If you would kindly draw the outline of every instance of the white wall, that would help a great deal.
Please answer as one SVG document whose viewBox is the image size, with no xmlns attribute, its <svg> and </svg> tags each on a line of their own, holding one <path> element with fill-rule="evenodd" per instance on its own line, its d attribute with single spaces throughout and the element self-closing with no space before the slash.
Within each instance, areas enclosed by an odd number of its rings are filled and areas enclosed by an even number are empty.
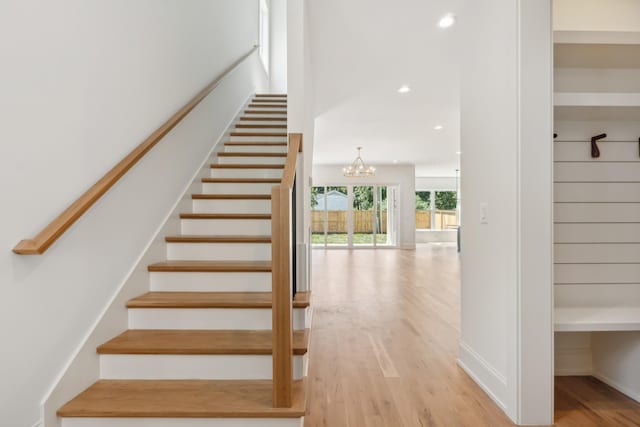
<svg viewBox="0 0 640 427">
<path fill-rule="evenodd" d="M 146 246 L 238 108 L 263 78 L 257 54 L 200 106 L 42 256 L 17 256 L 10 251 L 20 239 L 31 237 L 226 67 L 252 48 L 257 41 L 258 7 L 257 0 L 195 1 L 163 0 L 66 1 L 44 2 L 17 0 L 3 2 L 0 18 L 0 50 L 3 60 L 0 88 L 0 115 L 5 118 L 0 133 L 0 191 L 3 195 L 3 220 L 0 226 L 0 299 L 6 303 L 0 311 L 2 350 L 0 357 L 0 411 L 3 425 L 32 426 L 41 418 L 40 404 L 122 284 Z M 120 324 L 116 330 L 126 328 L 125 316 Z"/>
<path fill-rule="evenodd" d="M 553 415 L 553 363 L 551 221 L 552 154 L 551 21 L 550 3 L 537 0 L 489 0 L 470 3 L 459 23 L 466 32 L 466 48 L 463 69 L 461 122 L 462 126 L 461 190 L 464 200 L 464 214 L 462 218 L 462 308 L 460 364 L 505 410 L 512 420 L 525 424 L 551 424 Z M 481 223 L 481 207 L 484 203 L 488 208 L 487 223 Z"/>
<path fill-rule="evenodd" d="M 269 75 L 270 79 L 270 91 L 274 93 L 287 93 L 287 0 L 270 0 L 270 71 Z"/>
<path fill-rule="evenodd" d="M 618 332 L 592 333 L 593 363 L 593 375 L 597 378 L 626 394 L 640 403 L 640 370 L 638 366 L 640 359 L 640 332 L 634 331 L 632 332 Z"/>
<path fill-rule="evenodd" d="M 376 173 L 373 177 L 353 179 L 348 179 L 343 176 L 342 165 L 314 165 L 312 173 L 313 186 L 362 185 L 397 185 L 399 189 L 399 226 L 398 247 L 405 249 L 415 249 L 415 169 L 413 165 L 376 165 Z"/>
<path fill-rule="evenodd" d="M 423 190 L 440 191 L 458 191 L 456 186 L 457 182 L 455 177 L 423 177 L 419 176 L 415 178 L 416 183 L 415 186 L 417 191 Z"/>
</svg>

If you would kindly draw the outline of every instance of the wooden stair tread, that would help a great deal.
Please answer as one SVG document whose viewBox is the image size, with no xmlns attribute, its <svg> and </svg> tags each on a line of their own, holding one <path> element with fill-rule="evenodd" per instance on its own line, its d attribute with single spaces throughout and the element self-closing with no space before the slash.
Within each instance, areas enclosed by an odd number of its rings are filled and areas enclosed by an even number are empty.
<svg viewBox="0 0 640 427">
<path fill-rule="evenodd" d="M 286 118 L 286 111 L 278 111 L 274 110 L 270 111 L 254 110 L 249 109 L 244 111 L 247 114 L 276 114 L 285 116 L 285 120 Z"/>
<path fill-rule="evenodd" d="M 284 164 L 211 164 L 210 167 L 216 169 L 284 169 Z"/>
<path fill-rule="evenodd" d="M 127 308 L 238 308 L 272 308 L 272 292 L 149 292 L 128 301 Z M 293 308 L 305 308 L 309 306 L 309 293 L 305 292 L 298 292 L 293 300 Z"/>
<path fill-rule="evenodd" d="M 288 133 L 284 132 L 256 132 L 238 131 L 234 131 L 230 133 L 231 136 L 240 137 L 286 137 Z"/>
<path fill-rule="evenodd" d="M 252 102 L 287 102 L 287 99 L 282 97 L 266 97 L 268 98 L 262 97 L 257 97 L 257 96 L 252 99 Z"/>
<path fill-rule="evenodd" d="M 272 266 L 270 261 L 167 261 L 152 264 L 148 266 L 148 271 L 153 272 L 267 272 L 271 273 Z"/>
<path fill-rule="evenodd" d="M 281 108 L 285 110 L 287 109 L 287 105 L 285 104 L 271 103 L 250 103 L 247 108 Z"/>
<path fill-rule="evenodd" d="M 271 194 L 193 194 L 192 197 L 193 200 L 250 200 L 271 200 Z"/>
<path fill-rule="evenodd" d="M 217 154 L 220 157 L 271 157 L 286 158 L 287 154 L 286 153 L 270 152 L 221 152 Z"/>
<path fill-rule="evenodd" d="M 285 93 L 256 93 L 255 96 L 258 97 L 281 97 L 285 98 L 289 95 Z"/>
<path fill-rule="evenodd" d="M 272 330 L 128 330 L 98 347 L 97 354 L 176 354 L 185 355 L 189 354 L 208 355 L 272 355 Z M 293 334 L 293 355 L 303 355 L 307 353 L 309 340 L 309 330 L 295 330 Z"/>
<path fill-rule="evenodd" d="M 236 128 L 241 129 L 287 129 L 287 125 L 273 124 L 244 124 L 240 123 L 235 126 Z"/>
<path fill-rule="evenodd" d="M 286 122 L 287 120 L 286 118 L 272 117 L 261 117 L 255 118 L 257 117 L 251 117 L 243 116 L 239 118 L 242 121 L 279 121 Z"/>
<path fill-rule="evenodd" d="M 212 219 L 247 220 L 271 220 L 271 214 L 257 214 L 235 213 L 216 214 L 210 213 L 184 213 L 179 215 L 181 219 L 196 219 L 208 220 Z"/>
<path fill-rule="evenodd" d="M 210 178 L 206 177 L 201 179 L 203 183 L 269 183 L 278 184 L 282 181 L 277 178 Z"/>
<path fill-rule="evenodd" d="M 214 236 L 200 235 L 180 235 L 176 236 L 168 236 L 164 238 L 167 243 L 227 243 L 231 244 L 236 243 L 271 243 L 271 236 L 254 236 L 236 235 L 238 236 L 230 235 Z"/>
<path fill-rule="evenodd" d="M 291 408 L 272 408 L 272 381 L 258 380 L 100 380 L 58 410 L 58 416 L 65 417 L 182 418 L 297 418 L 305 415 L 305 388 L 303 380 L 295 381 L 293 389 L 293 404 Z"/>
</svg>

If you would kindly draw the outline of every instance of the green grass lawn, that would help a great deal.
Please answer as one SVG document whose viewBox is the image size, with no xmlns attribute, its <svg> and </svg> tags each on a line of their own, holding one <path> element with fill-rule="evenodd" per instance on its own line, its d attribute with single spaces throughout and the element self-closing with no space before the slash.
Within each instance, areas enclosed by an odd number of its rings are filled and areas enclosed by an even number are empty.
<svg viewBox="0 0 640 427">
<path fill-rule="evenodd" d="M 327 244 L 347 244 L 348 241 L 348 237 L 347 233 L 332 233 L 327 235 Z M 355 245 L 360 244 L 373 244 L 373 235 L 369 233 L 354 233 L 353 238 L 353 242 Z M 324 234 L 312 234 L 312 244 L 324 244 Z M 382 244 L 386 243 L 387 239 L 386 234 L 376 234 L 377 243 Z"/>
</svg>

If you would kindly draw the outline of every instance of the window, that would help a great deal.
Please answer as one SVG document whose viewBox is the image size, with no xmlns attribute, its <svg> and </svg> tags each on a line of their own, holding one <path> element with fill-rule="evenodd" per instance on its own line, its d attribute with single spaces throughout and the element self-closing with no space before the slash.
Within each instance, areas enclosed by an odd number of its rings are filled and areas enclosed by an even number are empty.
<svg viewBox="0 0 640 427">
<path fill-rule="evenodd" d="M 269 10 L 267 0 L 260 0 L 259 43 L 259 53 L 264 67 L 267 72 L 267 74 L 269 71 Z"/>
<path fill-rule="evenodd" d="M 416 191 L 416 229 L 431 229 L 431 192 L 427 191 Z"/>
<path fill-rule="evenodd" d="M 448 230 L 455 229 L 458 224 L 457 199 L 457 192 L 453 191 L 416 191 L 416 229 L 421 230 Z"/>
<path fill-rule="evenodd" d="M 457 228 L 457 193 L 454 191 L 435 192 L 435 209 L 436 215 L 435 228 L 440 230 L 455 229 Z"/>
</svg>

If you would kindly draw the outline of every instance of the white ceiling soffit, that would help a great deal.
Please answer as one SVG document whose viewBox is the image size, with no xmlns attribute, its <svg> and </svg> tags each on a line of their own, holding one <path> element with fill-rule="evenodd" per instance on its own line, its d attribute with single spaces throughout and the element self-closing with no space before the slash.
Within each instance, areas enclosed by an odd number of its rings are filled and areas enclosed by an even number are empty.
<svg viewBox="0 0 640 427">
<path fill-rule="evenodd" d="M 364 161 L 374 164 L 398 162 L 415 164 L 417 176 L 454 176 L 458 165 L 459 129 L 459 48 L 462 0 L 442 1 L 408 0 L 310 0 L 308 4 L 308 11 L 312 69 L 315 88 L 316 129 L 314 147 L 314 164 L 347 164 L 356 156 L 356 146 L 362 146 Z M 438 21 L 448 13 L 454 13 L 458 21 L 449 29 L 438 28 Z M 408 85 L 412 91 L 402 95 L 396 91 L 403 85 Z M 433 129 L 440 124 L 441 130 Z"/>
</svg>

